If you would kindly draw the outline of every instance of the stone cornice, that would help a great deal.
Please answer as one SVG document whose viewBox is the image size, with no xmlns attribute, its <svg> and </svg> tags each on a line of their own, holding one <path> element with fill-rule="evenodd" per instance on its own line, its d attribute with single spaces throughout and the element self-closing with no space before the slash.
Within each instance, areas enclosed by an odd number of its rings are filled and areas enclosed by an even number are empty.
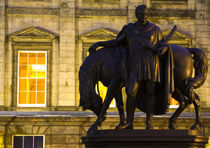
<svg viewBox="0 0 210 148">
<path fill-rule="evenodd" d="M 127 16 L 128 14 L 128 10 L 126 9 L 76 9 L 75 15 L 78 16 Z"/>
<path fill-rule="evenodd" d="M 126 9 L 85 9 L 77 8 L 76 10 L 75 8 L 75 13 L 76 17 L 83 16 L 128 16 L 128 10 Z M 33 15 L 53 15 L 57 16 L 60 15 L 60 9 L 58 8 L 33 8 L 15 7 L 9 7 L 11 8 L 6 8 L 6 13 L 9 14 L 17 14 L 24 15 L 22 14 Z M 166 10 L 150 9 L 149 13 L 150 17 L 186 17 L 195 18 L 195 11 L 191 10 Z"/>
<path fill-rule="evenodd" d="M 162 10 L 154 9 L 150 9 L 149 12 L 149 16 L 152 17 L 183 17 L 181 18 L 186 17 L 195 18 L 195 11 L 191 10 Z"/>
<path fill-rule="evenodd" d="M 6 8 L 6 13 L 9 14 L 22 14 L 20 15 L 24 14 L 37 15 L 59 15 L 59 9 L 55 8 L 32 8 L 16 7 L 9 7 L 11 8 Z"/>
</svg>

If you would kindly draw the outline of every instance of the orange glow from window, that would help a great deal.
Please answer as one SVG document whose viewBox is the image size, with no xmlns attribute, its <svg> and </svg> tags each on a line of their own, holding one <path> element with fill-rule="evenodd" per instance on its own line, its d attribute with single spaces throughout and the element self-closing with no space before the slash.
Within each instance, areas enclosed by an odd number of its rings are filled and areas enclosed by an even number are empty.
<svg viewBox="0 0 210 148">
<path fill-rule="evenodd" d="M 179 105 L 179 104 L 175 99 L 171 98 L 170 101 L 170 105 Z"/>
<path fill-rule="evenodd" d="M 106 87 L 102 84 L 103 83 L 99 81 L 98 83 L 99 87 L 99 92 L 103 102 L 104 102 L 106 95 L 107 91 L 107 87 Z M 115 100 L 113 99 L 110 104 L 110 107 L 115 107 Z M 96 88 L 95 88 L 98 95 L 98 91 L 97 86 L 96 84 Z"/>
<path fill-rule="evenodd" d="M 19 82 L 18 90 L 19 96 L 18 94 L 19 100 L 18 104 L 45 104 L 46 88 L 46 54 L 48 53 L 44 52 L 26 52 L 20 51 L 19 54 L 19 71 L 18 84 Z"/>
</svg>

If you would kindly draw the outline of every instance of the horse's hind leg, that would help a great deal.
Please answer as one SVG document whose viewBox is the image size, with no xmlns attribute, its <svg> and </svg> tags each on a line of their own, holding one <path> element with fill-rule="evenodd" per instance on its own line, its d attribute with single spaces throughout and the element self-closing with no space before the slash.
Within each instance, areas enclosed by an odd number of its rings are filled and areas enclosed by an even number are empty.
<svg viewBox="0 0 210 148">
<path fill-rule="evenodd" d="M 169 129 L 174 129 L 176 128 L 176 124 L 175 121 L 178 117 L 184 110 L 188 105 L 188 104 L 185 100 L 185 96 L 181 94 L 182 93 L 176 90 L 173 94 L 173 98 L 178 101 L 180 105 L 179 106 L 177 110 L 175 112 L 171 117 L 169 120 Z"/>
<path fill-rule="evenodd" d="M 201 121 L 199 120 L 201 120 L 200 116 L 201 118 L 200 111 L 200 107 L 199 100 L 200 100 L 198 95 L 194 92 L 192 87 L 188 89 L 187 90 L 185 95 L 188 97 L 188 102 L 189 104 L 193 103 L 195 110 L 196 117 L 196 121 L 194 125 L 191 126 L 191 129 L 199 129 L 201 126 Z"/>
<path fill-rule="evenodd" d="M 197 99 L 193 100 L 193 104 L 195 109 L 196 119 L 196 120 L 195 124 L 191 126 L 191 129 L 200 129 L 201 125 L 201 118 L 200 105 L 199 101 L 200 101 L 199 97 L 195 92 L 194 94 L 196 98 Z"/>
<path fill-rule="evenodd" d="M 121 90 L 116 94 L 115 98 L 117 106 L 118 111 L 120 116 L 120 122 L 118 126 L 115 128 L 118 129 L 123 125 L 125 124 L 125 118 L 123 106 L 122 94 Z"/>
</svg>

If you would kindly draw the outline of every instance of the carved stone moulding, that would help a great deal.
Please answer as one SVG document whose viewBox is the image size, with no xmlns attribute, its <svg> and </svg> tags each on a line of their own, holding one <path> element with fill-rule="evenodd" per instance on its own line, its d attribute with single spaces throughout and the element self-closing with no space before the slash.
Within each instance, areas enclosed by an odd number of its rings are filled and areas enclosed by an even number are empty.
<svg viewBox="0 0 210 148">
<path fill-rule="evenodd" d="M 50 49 L 52 48 L 53 40 L 56 39 L 57 35 L 56 34 L 42 28 L 38 27 L 31 27 L 27 28 L 9 35 L 10 40 L 11 39 L 13 47 L 15 47 L 15 49 Z"/>
<path fill-rule="evenodd" d="M 126 9 L 76 9 L 75 15 L 78 16 L 127 16 L 128 14 L 128 10 Z"/>
<path fill-rule="evenodd" d="M 152 5 L 154 3 L 161 3 L 174 4 L 181 4 L 186 3 L 189 1 L 187 0 L 151 0 Z"/>
<path fill-rule="evenodd" d="M 183 17 L 181 18 L 186 17 L 195 18 L 195 11 L 191 10 L 164 10 L 154 9 L 150 9 L 149 12 L 149 16 L 152 17 Z"/>
<path fill-rule="evenodd" d="M 59 9 L 55 8 L 30 8 L 14 7 L 9 7 L 11 8 L 6 8 L 6 13 L 9 14 L 24 14 L 39 15 L 57 15 L 55 16 L 59 15 Z"/>
</svg>

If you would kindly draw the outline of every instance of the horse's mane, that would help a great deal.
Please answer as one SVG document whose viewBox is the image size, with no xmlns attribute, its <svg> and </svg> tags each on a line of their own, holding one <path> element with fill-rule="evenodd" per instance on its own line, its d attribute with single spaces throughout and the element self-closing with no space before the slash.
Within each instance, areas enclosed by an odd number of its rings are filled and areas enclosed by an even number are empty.
<svg viewBox="0 0 210 148">
<path fill-rule="evenodd" d="M 91 69 L 92 71 L 92 67 L 97 65 L 100 60 L 102 60 L 102 58 L 106 56 L 109 51 L 110 53 L 110 50 L 106 48 L 102 48 L 96 51 L 90 55 L 86 57 L 83 63 L 80 68 L 80 72 L 85 72 L 87 74 Z"/>
<path fill-rule="evenodd" d="M 101 62 L 107 54 L 108 53 L 111 51 L 105 48 L 103 48 L 99 50 L 86 57 L 83 63 L 80 68 L 79 75 L 79 80 L 81 89 L 85 88 L 89 89 L 92 95 L 91 97 L 89 96 L 85 96 L 82 94 L 84 96 L 83 99 L 81 100 L 80 98 L 80 106 L 83 106 L 84 109 L 89 109 L 93 111 L 96 115 L 99 115 L 101 109 L 102 103 L 102 99 L 96 93 L 94 84 L 98 81 L 97 79 L 97 75 L 99 71 L 99 67 Z M 81 93 L 83 92 L 79 92 Z"/>
</svg>

